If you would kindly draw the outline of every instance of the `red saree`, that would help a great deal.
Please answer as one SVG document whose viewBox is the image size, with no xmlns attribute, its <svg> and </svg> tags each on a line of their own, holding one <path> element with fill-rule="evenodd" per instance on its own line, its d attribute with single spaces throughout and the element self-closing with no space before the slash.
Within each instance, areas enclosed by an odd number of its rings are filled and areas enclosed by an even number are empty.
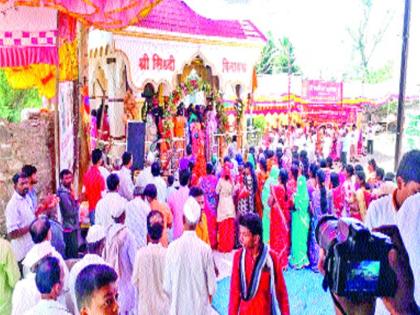
<svg viewBox="0 0 420 315">
<path fill-rule="evenodd" d="M 224 220 L 218 224 L 218 251 L 226 253 L 226 252 L 230 252 L 234 249 L 235 241 L 235 219 L 233 218 L 229 218 Z"/>
<path fill-rule="evenodd" d="M 263 187 L 265 182 L 268 177 L 267 173 L 262 170 L 261 169 L 258 173 L 257 171 L 257 180 L 258 184 L 256 196 L 256 213 L 262 218 L 263 209 L 262 198 L 262 193 Z"/>
<path fill-rule="evenodd" d="M 284 269 L 288 266 L 288 259 L 290 251 L 290 220 L 291 222 L 290 213 L 290 198 L 286 196 L 286 192 L 283 185 L 277 185 L 275 186 L 271 186 L 271 195 L 273 199 L 271 208 L 270 229 L 270 247 L 279 254 L 279 259 L 281 268 Z"/>
</svg>

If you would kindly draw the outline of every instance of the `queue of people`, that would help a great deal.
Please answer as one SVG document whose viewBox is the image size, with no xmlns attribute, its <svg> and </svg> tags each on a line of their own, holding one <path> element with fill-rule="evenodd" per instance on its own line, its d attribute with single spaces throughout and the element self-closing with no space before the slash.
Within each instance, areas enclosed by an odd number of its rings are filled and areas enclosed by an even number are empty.
<svg viewBox="0 0 420 315">
<path fill-rule="evenodd" d="M 229 314 L 290 314 L 290 306 L 283 272 L 290 268 L 298 269 L 309 268 L 315 272 L 323 271 L 319 264 L 323 257 L 315 239 L 315 225 L 324 214 L 353 217 L 363 221 L 370 229 L 389 224 L 398 226 L 408 255 L 415 282 L 413 298 L 419 300 L 420 258 L 418 252 L 420 241 L 416 228 L 420 222 L 418 210 L 420 186 L 420 151 L 410 151 L 402 159 L 396 175 L 386 173 L 371 159 L 366 170 L 359 164 L 353 165 L 327 151 L 327 157 L 318 151 L 309 152 L 295 143 L 283 144 L 272 150 L 272 139 L 266 144 L 243 155 L 232 145 L 223 161 L 214 160 L 206 164 L 204 176 L 198 176 L 193 151 L 182 159 L 169 187 L 157 160 L 148 156 L 145 167 L 135 179 L 132 172 L 133 155 L 126 151 L 122 156 L 122 166 L 117 170 L 107 170 L 103 165 L 103 152 L 96 148 L 92 153 L 92 165 L 84 176 L 82 195 L 78 199 L 72 188 L 73 174 L 68 169 L 60 172 L 60 185 L 56 196 L 50 195 L 38 202 L 34 188 L 37 179 L 35 166 L 26 167 L 13 178 L 15 192 L 6 209 L 6 225 L 11 244 L 1 239 L 3 260 L 8 266 L 0 275 L 7 278 L 7 289 L 0 303 L 7 314 L 212 314 L 211 302 L 216 290 L 218 269 L 213 252 L 233 253 L 229 306 Z M 91 225 L 84 232 L 81 226 L 87 222 Z M 389 304 L 385 303 L 386 310 L 390 311 Z M 294 139 L 302 132 L 298 129 Z"/>
</svg>

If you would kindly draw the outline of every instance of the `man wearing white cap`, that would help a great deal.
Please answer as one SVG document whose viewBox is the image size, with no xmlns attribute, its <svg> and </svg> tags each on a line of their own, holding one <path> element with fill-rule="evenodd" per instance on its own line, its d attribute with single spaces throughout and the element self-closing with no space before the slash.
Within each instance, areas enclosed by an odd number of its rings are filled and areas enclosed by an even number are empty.
<svg viewBox="0 0 420 315">
<path fill-rule="evenodd" d="M 87 247 L 88 253 L 79 261 L 73 266 L 70 272 L 69 279 L 69 283 L 70 293 L 73 304 L 73 314 L 79 314 L 79 309 L 78 311 L 75 292 L 75 285 L 77 277 L 82 270 L 89 265 L 100 264 L 106 264 L 105 260 L 102 257 L 103 250 L 105 245 L 105 241 L 106 237 L 104 228 L 100 225 L 97 224 L 90 227 L 88 233 L 86 237 Z"/>
<path fill-rule="evenodd" d="M 171 300 L 170 315 L 211 314 L 211 298 L 215 292 L 216 286 L 216 277 L 213 259 L 211 249 L 206 243 L 199 239 L 195 231 L 201 216 L 201 207 L 193 197 L 189 197 L 186 202 L 184 208 L 184 232 L 181 237 L 170 244 L 167 251 L 163 286 L 166 293 L 170 296 Z"/>
<path fill-rule="evenodd" d="M 104 254 L 104 259 L 116 272 L 118 276 L 118 285 L 120 314 L 126 314 L 135 310 L 136 304 L 136 291 L 134 286 L 131 282 L 136 251 L 136 242 L 134 237 L 125 224 L 126 215 L 125 212 L 125 207 L 113 207 L 111 214 L 114 222 L 106 231 L 106 240 Z"/>
</svg>

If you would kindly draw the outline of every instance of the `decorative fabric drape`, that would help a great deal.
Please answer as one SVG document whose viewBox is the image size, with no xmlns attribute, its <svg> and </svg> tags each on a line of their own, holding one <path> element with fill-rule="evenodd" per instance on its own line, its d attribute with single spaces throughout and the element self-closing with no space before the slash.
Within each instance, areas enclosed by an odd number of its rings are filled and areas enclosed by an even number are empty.
<svg viewBox="0 0 420 315">
<path fill-rule="evenodd" d="M 24 67 L 33 64 L 48 64 L 53 65 L 58 63 L 57 51 L 55 47 L 0 47 L 0 67 Z"/>
<path fill-rule="evenodd" d="M 33 64 L 28 66 L 23 67 L 3 68 L 4 71 L 9 84 L 13 89 L 27 89 L 35 87 L 37 88 L 40 95 L 50 99 L 55 96 L 56 90 L 56 66 L 47 64 Z"/>
<path fill-rule="evenodd" d="M 23 31 L 4 31 L 0 32 L 0 66 L 4 71 L 9 84 L 14 89 L 22 89 L 37 88 L 40 95 L 50 99 L 56 95 L 56 74 L 58 61 L 58 57 L 56 44 L 57 42 L 57 30 L 33 31 Z"/>
<path fill-rule="evenodd" d="M 94 26 L 101 29 L 121 29 L 137 22 L 146 16 L 154 6 L 158 4 L 161 0 L 14 0 L 15 5 L 39 7 L 50 7 L 75 18 L 86 24 Z M 13 0 L 9 0 L 11 3 Z"/>
</svg>

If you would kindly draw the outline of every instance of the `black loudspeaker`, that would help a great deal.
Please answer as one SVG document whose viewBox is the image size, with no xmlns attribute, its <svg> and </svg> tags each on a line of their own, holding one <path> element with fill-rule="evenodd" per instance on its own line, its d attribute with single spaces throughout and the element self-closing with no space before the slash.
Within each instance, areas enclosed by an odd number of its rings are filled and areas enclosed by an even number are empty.
<svg viewBox="0 0 420 315">
<path fill-rule="evenodd" d="M 129 120 L 127 130 L 127 151 L 133 154 L 133 170 L 139 169 L 143 169 L 144 165 L 145 149 L 145 137 L 146 125 L 144 122 L 130 121 Z"/>
</svg>

